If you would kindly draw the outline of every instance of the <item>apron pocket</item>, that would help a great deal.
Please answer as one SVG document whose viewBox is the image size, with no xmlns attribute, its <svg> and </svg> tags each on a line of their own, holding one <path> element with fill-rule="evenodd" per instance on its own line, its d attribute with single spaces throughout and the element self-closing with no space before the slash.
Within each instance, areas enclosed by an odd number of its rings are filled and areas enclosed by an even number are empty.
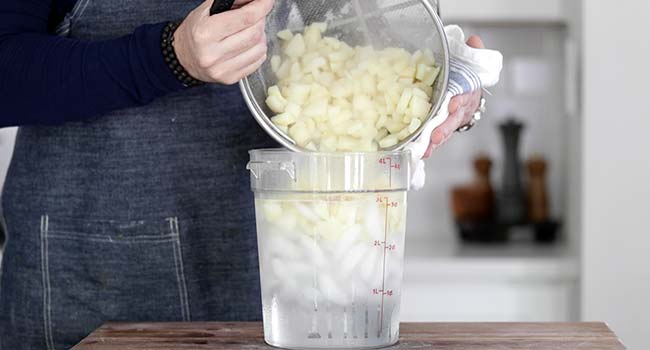
<svg viewBox="0 0 650 350">
<path fill-rule="evenodd" d="M 177 218 L 171 218 L 157 222 L 134 221 L 130 222 L 102 221 L 92 221 L 42 216 L 41 221 L 41 253 L 42 261 L 44 329 L 48 349 L 66 349 L 75 344 L 106 321 L 189 321 L 190 317 Z"/>
</svg>

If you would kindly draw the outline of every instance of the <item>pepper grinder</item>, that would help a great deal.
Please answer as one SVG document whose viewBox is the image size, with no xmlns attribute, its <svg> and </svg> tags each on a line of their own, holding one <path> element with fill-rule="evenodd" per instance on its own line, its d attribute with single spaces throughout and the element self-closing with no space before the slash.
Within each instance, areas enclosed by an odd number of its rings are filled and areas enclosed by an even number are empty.
<svg viewBox="0 0 650 350">
<path fill-rule="evenodd" d="M 506 122 L 500 125 L 500 128 L 504 143 L 504 153 L 505 151 L 502 185 L 498 201 L 498 217 L 500 223 L 509 226 L 522 224 L 526 218 L 526 202 L 525 195 L 522 184 L 521 171 L 521 164 L 519 156 L 519 150 L 520 140 L 524 125 L 513 118 L 509 118 Z"/>
<path fill-rule="evenodd" d="M 488 156 L 484 155 L 479 155 L 474 161 L 475 180 L 471 183 L 453 188 L 451 192 L 452 206 L 454 217 L 457 221 L 479 221 L 484 222 L 491 221 L 494 209 L 494 192 L 491 185 L 490 178 L 490 174 L 492 162 Z"/>
<path fill-rule="evenodd" d="M 533 223 L 543 223 L 549 221 L 549 205 L 547 188 L 546 183 L 547 163 L 545 159 L 540 156 L 534 156 L 528 161 L 526 165 L 528 172 L 529 183 L 528 186 L 528 212 L 529 220 Z"/>
</svg>

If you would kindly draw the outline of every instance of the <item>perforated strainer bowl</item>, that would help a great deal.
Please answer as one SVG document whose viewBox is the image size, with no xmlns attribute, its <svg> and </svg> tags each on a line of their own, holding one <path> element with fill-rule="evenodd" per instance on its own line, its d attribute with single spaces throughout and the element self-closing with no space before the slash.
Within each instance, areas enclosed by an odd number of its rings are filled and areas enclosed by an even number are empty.
<svg viewBox="0 0 650 350">
<path fill-rule="evenodd" d="M 430 0 L 278 0 L 268 18 L 266 28 L 268 40 L 268 57 L 281 54 L 281 43 L 275 34 L 287 28 L 293 32 L 302 32 L 305 27 L 315 22 L 327 22 L 328 28 L 324 35 L 335 37 L 352 46 L 371 46 L 376 49 L 391 47 L 399 47 L 411 52 L 428 49 L 432 51 L 441 70 L 440 74 L 434 85 L 434 91 L 431 101 L 433 107 L 425 121 L 432 119 L 440 108 L 447 88 L 449 71 L 449 49 L 443 25 Z M 259 124 L 279 143 L 290 150 L 300 152 L 309 152 L 294 141 L 273 123 L 270 118 L 275 114 L 266 106 L 267 89 L 277 83 L 277 79 L 271 68 L 270 59 L 255 73 L 241 81 L 240 85 L 247 104 Z M 386 150 L 390 151 L 400 149 L 419 136 L 426 123 L 422 123 L 421 127 L 408 138 Z"/>
</svg>

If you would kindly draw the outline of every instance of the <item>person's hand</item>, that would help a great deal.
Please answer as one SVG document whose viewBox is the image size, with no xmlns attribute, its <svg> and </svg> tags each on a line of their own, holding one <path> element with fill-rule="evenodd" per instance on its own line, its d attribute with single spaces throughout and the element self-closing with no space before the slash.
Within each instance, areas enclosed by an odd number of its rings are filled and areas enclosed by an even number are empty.
<svg viewBox="0 0 650 350">
<path fill-rule="evenodd" d="M 218 83 L 230 85 L 235 83 L 257 70 L 265 62 L 267 55 L 267 47 L 265 29 L 265 20 L 274 5 L 274 0 L 237 0 L 233 9 L 213 16 L 208 15 L 213 0 L 207 0 L 188 15 L 177 29 L 174 35 L 174 48 L 180 63 L 191 76 L 201 81 Z"/>
<path fill-rule="evenodd" d="M 432 132 L 429 148 L 425 154 L 424 158 L 429 158 L 434 150 L 443 144 L 461 127 L 470 123 L 480 104 L 482 92 L 479 90 L 452 98 L 449 107 L 450 114 L 447 120 Z M 476 36 L 472 36 L 467 41 L 468 45 L 475 48 L 486 48 L 480 38 Z"/>
<path fill-rule="evenodd" d="M 233 4 L 232 9 L 236 9 L 241 7 L 255 0 L 236 0 Z"/>
</svg>

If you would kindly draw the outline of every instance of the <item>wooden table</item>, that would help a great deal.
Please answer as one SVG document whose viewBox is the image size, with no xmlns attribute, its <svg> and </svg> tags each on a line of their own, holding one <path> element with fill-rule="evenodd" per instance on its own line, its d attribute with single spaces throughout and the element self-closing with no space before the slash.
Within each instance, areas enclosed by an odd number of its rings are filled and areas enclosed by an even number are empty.
<svg viewBox="0 0 650 350">
<path fill-rule="evenodd" d="M 401 325 L 401 334 L 399 344 L 389 349 L 484 350 L 612 350 L 625 349 L 614 333 L 603 323 L 552 324 L 514 323 L 407 323 Z M 154 350 L 173 349 L 177 350 L 214 349 L 273 349 L 264 344 L 261 323 L 109 323 L 101 327 L 76 346 L 72 350 Z"/>
</svg>

